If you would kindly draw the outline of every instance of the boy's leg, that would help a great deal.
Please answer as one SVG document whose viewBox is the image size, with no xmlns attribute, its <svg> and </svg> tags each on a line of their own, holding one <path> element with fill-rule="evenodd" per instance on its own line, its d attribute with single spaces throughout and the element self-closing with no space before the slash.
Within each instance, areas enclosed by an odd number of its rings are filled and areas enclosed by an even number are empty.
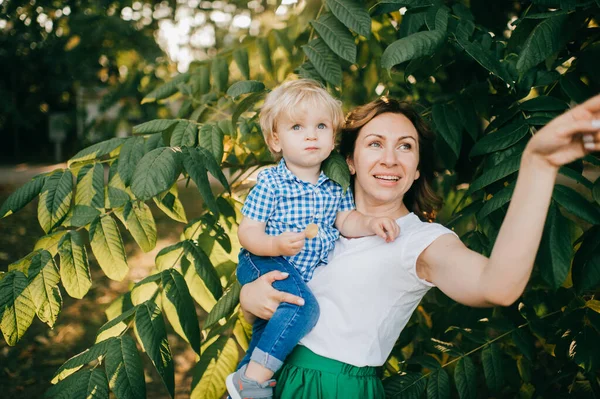
<svg viewBox="0 0 600 399">
<path fill-rule="evenodd" d="M 273 283 L 274 288 L 300 297 L 305 300 L 304 307 L 286 303 L 281 303 L 271 318 L 267 323 L 256 346 L 252 351 L 251 360 L 246 371 L 246 376 L 260 382 L 268 380 L 282 365 L 285 358 L 292 350 L 303 336 L 307 334 L 315 325 L 319 316 L 319 305 L 304 281 L 294 266 L 281 257 L 273 258 L 256 257 L 250 254 L 249 259 L 263 274 L 263 270 L 277 270 L 289 273 L 289 277 Z"/>
</svg>

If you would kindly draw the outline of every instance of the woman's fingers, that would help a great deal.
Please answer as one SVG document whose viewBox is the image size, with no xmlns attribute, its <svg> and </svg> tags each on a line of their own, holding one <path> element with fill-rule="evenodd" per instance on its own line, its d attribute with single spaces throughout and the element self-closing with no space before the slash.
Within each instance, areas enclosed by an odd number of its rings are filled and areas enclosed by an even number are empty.
<svg viewBox="0 0 600 399">
<path fill-rule="evenodd" d="M 269 285 L 272 285 L 274 281 L 282 280 L 287 278 L 289 275 L 289 273 L 276 270 L 266 273 L 259 277 L 259 279 L 265 280 Z"/>
<path fill-rule="evenodd" d="M 293 295 L 293 294 L 281 291 L 277 291 L 278 295 L 278 300 L 280 303 L 283 302 L 293 304 L 300 306 L 304 306 L 304 299 L 300 297 Z"/>
</svg>

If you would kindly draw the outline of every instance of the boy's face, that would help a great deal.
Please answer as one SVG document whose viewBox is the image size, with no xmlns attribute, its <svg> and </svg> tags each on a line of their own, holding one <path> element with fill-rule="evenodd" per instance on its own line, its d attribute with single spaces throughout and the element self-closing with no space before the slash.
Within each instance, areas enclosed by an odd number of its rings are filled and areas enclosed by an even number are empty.
<svg viewBox="0 0 600 399">
<path fill-rule="evenodd" d="M 327 109 L 315 107 L 300 106 L 304 108 L 294 111 L 295 117 L 291 117 L 283 115 L 277 120 L 276 129 L 273 133 L 271 147 L 277 152 L 281 151 L 287 166 L 293 173 L 297 174 L 302 171 L 306 172 L 315 170 L 319 171 L 321 163 L 328 157 L 334 147 L 334 134 L 331 114 Z"/>
</svg>

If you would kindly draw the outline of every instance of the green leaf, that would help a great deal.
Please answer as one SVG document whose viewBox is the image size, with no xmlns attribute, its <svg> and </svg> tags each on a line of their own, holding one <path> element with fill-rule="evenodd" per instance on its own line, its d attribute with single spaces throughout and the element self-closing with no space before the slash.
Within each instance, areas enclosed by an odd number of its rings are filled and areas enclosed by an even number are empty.
<svg viewBox="0 0 600 399">
<path fill-rule="evenodd" d="M 571 179 L 580 184 L 584 187 L 589 190 L 593 190 L 593 183 L 583 176 L 581 171 L 574 170 L 567 166 L 563 166 L 559 168 L 559 173 Z M 582 186 L 574 186 L 579 188 Z"/>
<path fill-rule="evenodd" d="M 443 31 L 445 32 L 447 29 L 449 13 L 449 9 L 445 6 L 438 7 L 429 7 L 426 14 L 426 25 L 430 31 L 434 30 Z"/>
<path fill-rule="evenodd" d="M 31 298 L 35 306 L 37 315 L 39 319 L 50 327 L 53 327 L 60 312 L 62 305 L 62 299 L 58 285 L 60 278 L 58 269 L 51 254 L 44 250 L 35 255 L 32 259 L 29 269 L 28 278 L 29 282 L 28 289 L 31 294 Z"/>
<path fill-rule="evenodd" d="M 89 230 L 91 247 L 98 263 L 108 278 L 121 282 L 127 274 L 129 269 L 126 258 L 123 242 L 116 223 L 109 215 L 95 220 L 90 226 Z"/>
<path fill-rule="evenodd" d="M 238 304 L 241 287 L 237 281 L 234 281 L 212 309 L 206 319 L 203 328 L 205 330 L 209 328 L 220 320 L 220 319 L 228 317 L 233 311 Z"/>
<path fill-rule="evenodd" d="M 156 257 L 155 261 L 156 265 L 159 270 L 165 270 L 172 267 L 176 266 L 177 262 L 181 257 L 183 253 L 183 242 L 179 242 L 175 244 L 164 248 L 160 250 Z"/>
<path fill-rule="evenodd" d="M 250 80 L 250 74 L 249 61 L 248 52 L 246 48 L 238 48 L 233 51 L 233 57 L 242 75 L 246 80 Z"/>
<path fill-rule="evenodd" d="M 34 251 L 43 249 L 49 251 L 54 257 L 58 252 L 58 245 L 63 236 L 68 232 L 65 230 L 60 230 L 53 233 L 44 236 L 39 239 L 36 243 L 34 247 Z"/>
<path fill-rule="evenodd" d="M 83 205 L 90 206 L 97 209 L 104 209 L 105 204 L 104 191 L 104 167 L 99 163 L 85 165 L 80 169 L 77 175 L 77 179 L 75 199 L 75 205 Z"/>
<path fill-rule="evenodd" d="M 87 349 L 79 354 L 76 355 L 67 360 L 56 372 L 51 381 L 53 385 L 71 375 L 85 365 L 93 361 L 95 361 L 106 355 L 108 346 L 115 338 L 111 338 L 111 339 L 98 343 Z"/>
<path fill-rule="evenodd" d="M 133 134 L 150 134 L 161 133 L 171 128 L 178 123 L 178 120 L 161 119 L 158 119 L 140 124 L 133 127 Z"/>
<path fill-rule="evenodd" d="M 215 299 L 221 298 L 222 292 L 222 285 L 214 267 L 206 254 L 197 246 L 188 240 L 183 242 L 184 253 L 187 259 L 193 264 L 198 275 L 200 276 Z"/>
<path fill-rule="evenodd" d="M 109 177 L 108 184 L 106 188 L 105 198 L 106 202 L 105 207 L 115 209 L 124 206 L 127 202 L 131 200 L 130 195 L 129 195 L 118 171 L 120 162 L 119 160 L 115 160 L 111 165 L 109 171 Z"/>
<path fill-rule="evenodd" d="M 217 301 L 212 294 L 202 279 L 198 274 L 187 258 L 183 257 L 181 261 L 182 270 L 187 284 L 190 290 L 190 293 L 193 298 L 206 312 L 210 312 L 216 303 Z"/>
<path fill-rule="evenodd" d="M 80 151 L 66 163 L 68 168 L 74 163 L 78 162 L 82 162 L 90 160 L 97 159 L 105 155 L 109 154 L 119 147 L 124 143 L 125 139 L 121 138 L 114 138 L 95 144 Z"/>
<path fill-rule="evenodd" d="M 502 390 L 504 383 L 504 371 L 502 361 L 501 352 L 497 344 L 490 344 L 484 348 L 481 355 L 484 372 L 487 385 L 491 392 L 499 392 Z"/>
<path fill-rule="evenodd" d="M 195 146 L 197 133 L 198 128 L 196 123 L 187 120 L 183 120 L 178 123 L 175 127 L 172 134 L 170 144 L 173 147 L 181 147 L 186 146 L 191 147 Z"/>
<path fill-rule="evenodd" d="M 311 21 L 312 25 L 319 35 L 323 40 L 335 54 L 351 63 L 355 63 L 357 50 L 354 38 L 348 30 L 334 15 L 328 13 L 323 15 L 317 20 Z"/>
<path fill-rule="evenodd" d="M 465 356 L 460 359 L 457 363 L 454 374 L 455 384 L 461 399 L 477 399 L 477 378 L 475 366 L 470 358 Z"/>
<path fill-rule="evenodd" d="M 179 85 L 188 81 L 190 77 L 190 73 L 183 73 L 176 76 L 168 82 L 158 87 L 144 97 L 141 104 L 149 103 L 164 99 L 169 97 L 176 93 L 177 93 Z"/>
<path fill-rule="evenodd" d="M 572 249 L 568 223 L 566 219 L 560 212 L 553 201 L 550 206 L 538 254 L 537 264 L 540 269 L 542 278 L 548 284 L 555 290 L 559 288 L 566 278 L 571 265 Z"/>
<path fill-rule="evenodd" d="M 99 343 L 113 337 L 118 337 L 122 335 L 129 328 L 130 324 L 133 319 L 138 307 L 137 306 L 133 306 L 114 318 L 110 320 L 102 326 L 100 328 L 97 333 L 96 339 L 95 343 Z"/>
<path fill-rule="evenodd" d="M 356 0 L 326 0 L 327 7 L 346 27 L 363 36 L 368 38 L 371 33 L 371 19 L 367 11 L 362 3 Z"/>
<path fill-rule="evenodd" d="M 600 177 L 598 177 L 595 182 L 592 189 L 592 194 L 595 201 L 599 206 L 600 204 Z"/>
<path fill-rule="evenodd" d="M 148 153 L 142 158 L 137 167 L 132 178 L 131 189 L 135 196 L 144 201 L 161 193 L 170 189 L 177 179 L 181 171 L 181 151 L 173 148 L 167 147 L 158 148 Z"/>
<path fill-rule="evenodd" d="M 72 213 L 69 214 L 63 223 L 63 225 L 68 226 L 77 227 L 81 227 L 85 226 L 89 224 L 99 216 L 102 214 L 98 209 L 85 205 L 75 205 L 72 209 Z"/>
<path fill-rule="evenodd" d="M 332 151 L 328 158 L 323 162 L 322 169 L 326 176 L 341 186 L 345 195 L 346 191 L 350 186 L 350 174 L 348 166 L 344 158 L 336 151 Z"/>
<path fill-rule="evenodd" d="M 230 373 L 234 372 L 238 361 L 238 355 L 239 351 L 234 339 L 227 336 L 222 336 L 205 350 L 195 367 L 193 373 L 192 390 L 190 399 L 218 399 L 222 397 L 225 392 L 225 379 Z"/>
<path fill-rule="evenodd" d="M 539 96 L 522 103 L 519 106 L 522 110 L 531 112 L 540 111 L 563 111 L 568 109 L 568 104 L 561 100 L 554 97 L 546 96 Z"/>
<path fill-rule="evenodd" d="M 173 269 L 167 269 L 161 273 L 163 292 L 163 307 L 168 303 L 172 304 L 176 312 L 170 316 L 167 312 L 167 317 L 177 333 L 188 342 L 196 353 L 200 356 L 200 345 L 201 339 L 199 326 L 194 303 L 189 291 L 188 287 L 182 275 L 177 271 Z"/>
<path fill-rule="evenodd" d="M 122 211 L 117 210 L 116 213 L 129 231 L 137 243 L 144 252 L 149 252 L 156 246 L 157 236 L 157 231 L 155 222 L 151 210 L 144 202 L 136 201 L 134 202 L 128 202 Z"/>
<path fill-rule="evenodd" d="M 444 32 L 435 30 L 437 31 L 426 31 L 414 33 L 409 36 L 400 39 L 394 42 L 385 49 L 381 59 L 381 65 L 385 68 L 390 69 L 394 66 L 416 58 L 432 55 L 444 42 L 446 37 Z"/>
<path fill-rule="evenodd" d="M 383 381 L 384 390 L 387 398 L 399 399 L 404 398 L 412 398 L 416 399 L 420 398 L 426 387 L 427 381 L 421 373 L 410 372 L 402 375 L 397 374 Z"/>
<path fill-rule="evenodd" d="M 66 216 L 69 210 L 71 205 L 73 182 L 73 177 L 71 171 L 67 170 L 57 172 L 46 178 L 45 183 L 41 191 L 40 198 L 38 204 L 38 219 L 42 228 L 48 233 L 61 223 Z"/>
<path fill-rule="evenodd" d="M 589 98 L 594 94 L 592 90 L 585 84 L 581 80 L 577 74 L 573 73 L 566 73 L 560 77 L 559 82 L 560 86 L 562 90 L 569 98 L 577 103 L 581 103 L 585 101 Z"/>
<path fill-rule="evenodd" d="M 219 211 L 214 195 L 211 189 L 208 177 L 208 172 L 205 165 L 207 159 L 196 149 L 188 149 L 184 149 L 183 164 L 186 171 L 196 185 L 200 193 L 208 208 L 213 214 L 218 215 Z"/>
<path fill-rule="evenodd" d="M 214 87 L 218 93 L 225 92 L 226 87 L 228 86 L 229 74 L 228 64 L 226 59 L 221 57 L 216 57 L 212 62 L 211 73 L 213 77 L 213 83 Z"/>
<path fill-rule="evenodd" d="M 46 176 L 36 176 L 30 180 L 24 185 L 11 194 L 4 202 L 0 208 L 0 218 L 3 218 L 12 214 L 21 209 L 34 199 L 40 192 L 45 182 Z"/>
<path fill-rule="evenodd" d="M 259 36 L 256 40 L 257 49 L 260 57 L 261 63 L 266 72 L 272 76 L 274 76 L 274 70 L 273 63 L 271 57 L 271 51 L 269 45 L 268 39 Z"/>
<path fill-rule="evenodd" d="M 565 15 L 559 15 L 544 20 L 534 28 L 524 44 L 517 63 L 517 69 L 521 75 L 534 66 L 545 60 L 548 57 L 559 50 L 564 40 L 563 26 L 567 18 Z"/>
<path fill-rule="evenodd" d="M 230 188 L 227 180 L 219 164 L 211 152 L 201 147 L 197 147 L 196 150 L 204 159 L 204 164 L 210 174 L 217 179 L 226 190 L 230 192 Z"/>
<path fill-rule="evenodd" d="M 70 399 L 75 398 L 98 399 L 109 399 L 109 394 L 108 383 L 106 375 L 103 369 L 96 368 L 91 370 L 86 370 L 76 373 L 61 381 L 57 384 L 49 388 L 44 397 L 50 399 Z"/>
<path fill-rule="evenodd" d="M 135 324 L 141 344 L 156 368 L 164 383 L 171 397 L 174 397 L 174 372 L 173 359 L 167 339 L 164 321 L 160 309 L 154 302 L 148 301 L 138 307 L 135 318 Z"/>
<path fill-rule="evenodd" d="M 497 130 L 496 132 L 486 135 L 475 144 L 468 156 L 473 157 L 490 153 L 505 149 L 515 144 L 525 137 L 529 131 L 529 125 L 522 120 L 518 120 Z"/>
<path fill-rule="evenodd" d="M 328 82 L 337 87 L 341 86 L 342 80 L 342 69 L 336 55 L 332 52 L 322 39 L 317 38 L 302 46 L 304 52 L 319 74 Z"/>
<path fill-rule="evenodd" d="M 462 124 L 464 128 L 469 134 L 473 140 L 473 141 L 477 141 L 481 128 L 481 120 L 477 114 L 475 110 L 475 106 L 474 102 L 469 99 L 463 98 L 458 101 L 456 105 Z"/>
<path fill-rule="evenodd" d="M 217 125 L 208 124 L 201 127 L 198 133 L 198 145 L 203 148 L 207 150 L 212 154 L 216 161 L 220 163 L 223 157 L 224 149 L 223 145 L 224 135 L 220 128 Z"/>
<path fill-rule="evenodd" d="M 105 361 L 106 374 L 108 378 L 111 391 L 114 393 L 117 399 L 137 399 L 146 397 L 146 390 L 143 366 L 135 342 L 131 337 L 126 335 L 117 339 L 113 339 L 108 346 Z"/>
<path fill-rule="evenodd" d="M 142 158 L 145 152 L 145 141 L 143 137 L 139 136 L 134 136 L 126 140 L 121 149 L 119 156 L 118 169 L 117 169 L 122 181 L 125 186 L 129 186 L 135 169 L 137 165 Z"/>
<path fill-rule="evenodd" d="M 434 122 L 438 132 L 440 133 L 440 137 L 445 141 L 453 152 L 455 161 L 459 157 L 462 144 L 462 124 L 460 120 L 459 115 L 453 107 L 447 104 L 434 104 L 432 112 Z"/>
<path fill-rule="evenodd" d="M 517 153 L 507 158 L 497 165 L 492 167 L 484 172 L 483 174 L 473 181 L 469 187 L 468 194 L 473 193 L 501 179 L 502 179 L 519 170 L 522 153 Z"/>
<path fill-rule="evenodd" d="M 484 206 L 481 208 L 477 214 L 477 218 L 480 220 L 484 218 L 496 210 L 499 209 L 506 204 L 511 200 L 515 185 L 514 183 L 505 187 L 493 195 L 493 197 L 485 202 Z"/>
<path fill-rule="evenodd" d="M 428 380 L 427 389 L 427 399 L 449 399 L 451 396 L 451 390 L 450 381 L 449 377 L 447 373 L 443 368 L 440 368 L 435 371 L 431 373 Z"/>
<path fill-rule="evenodd" d="M 30 291 L 27 289 L 28 281 L 27 277 L 20 271 L 15 270 L 5 274 L 4 278 L 0 282 L 0 312 L 1 320 L 0 325 L 4 338 L 9 346 L 13 346 L 21 339 L 31 324 L 35 315 L 35 306 L 32 300 Z"/>
<path fill-rule="evenodd" d="M 227 95 L 235 99 L 240 96 L 246 94 L 252 93 L 261 92 L 265 90 L 265 86 L 262 82 L 253 80 L 248 80 L 246 81 L 241 81 L 237 82 L 230 86 L 227 91 Z"/>
<path fill-rule="evenodd" d="M 33 251 L 22 258 L 8 265 L 8 271 L 17 270 L 21 272 L 27 276 L 28 272 L 29 266 L 33 257 L 37 254 L 43 250 L 39 249 Z M 1 313 L 3 309 L 3 306 L 0 302 L 0 319 L 1 317 Z"/>
<path fill-rule="evenodd" d="M 152 198 L 156 205 L 168 216 L 172 219 L 179 222 L 187 223 L 187 219 L 184 207 L 179 198 L 177 184 L 175 184 L 166 192 L 164 192 Z"/>
<path fill-rule="evenodd" d="M 573 262 L 572 277 L 575 290 L 580 294 L 586 291 L 596 289 L 600 281 L 600 227 L 594 226 L 585 234 L 584 239 L 579 249 L 575 255 Z"/>
<path fill-rule="evenodd" d="M 243 113 L 247 111 L 255 104 L 259 101 L 265 96 L 265 92 L 264 91 L 260 92 L 254 93 L 244 98 L 237 106 L 232 116 L 232 126 L 235 128 L 240 117 Z"/>
<path fill-rule="evenodd" d="M 576 191 L 569 187 L 561 185 L 556 185 L 552 197 L 555 201 L 569 212 L 591 224 L 600 224 L 600 208 L 595 204 L 591 203 Z"/>
<path fill-rule="evenodd" d="M 496 56 L 489 51 L 483 48 L 482 45 L 476 42 L 472 43 L 457 37 L 457 40 L 460 46 L 478 63 L 490 72 L 500 78 L 506 83 L 512 86 L 515 83 L 509 74 L 496 57 Z"/>
</svg>

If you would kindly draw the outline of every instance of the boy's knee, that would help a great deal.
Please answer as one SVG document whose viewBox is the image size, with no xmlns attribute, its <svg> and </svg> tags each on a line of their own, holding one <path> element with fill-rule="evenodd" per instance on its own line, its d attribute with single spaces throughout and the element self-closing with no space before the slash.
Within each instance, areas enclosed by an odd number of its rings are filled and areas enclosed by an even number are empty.
<svg viewBox="0 0 600 399">
<path fill-rule="evenodd" d="M 315 297 L 310 293 L 304 297 L 306 303 L 302 307 L 304 312 L 307 316 L 307 322 L 308 326 L 312 329 L 316 324 L 320 316 L 320 308 L 318 303 Z"/>
</svg>

